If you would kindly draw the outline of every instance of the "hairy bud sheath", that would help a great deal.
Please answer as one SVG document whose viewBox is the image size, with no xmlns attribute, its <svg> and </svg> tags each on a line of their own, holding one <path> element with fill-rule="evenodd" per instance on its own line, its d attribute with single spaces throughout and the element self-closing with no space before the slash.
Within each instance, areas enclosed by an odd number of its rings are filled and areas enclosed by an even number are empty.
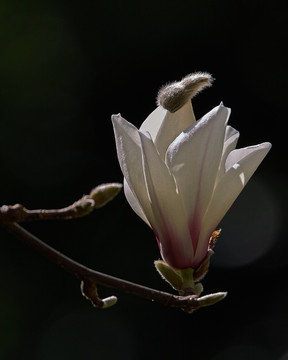
<svg viewBox="0 0 288 360">
<path fill-rule="evenodd" d="M 169 84 L 162 87 L 159 91 L 157 97 L 157 104 L 168 110 L 169 112 L 173 113 L 180 109 L 185 103 L 191 99 L 196 95 L 202 90 L 207 87 L 211 86 L 213 79 L 211 75 L 207 73 L 198 72 L 198 73 L 189 74 L 180 81 Z"/>
</svg>

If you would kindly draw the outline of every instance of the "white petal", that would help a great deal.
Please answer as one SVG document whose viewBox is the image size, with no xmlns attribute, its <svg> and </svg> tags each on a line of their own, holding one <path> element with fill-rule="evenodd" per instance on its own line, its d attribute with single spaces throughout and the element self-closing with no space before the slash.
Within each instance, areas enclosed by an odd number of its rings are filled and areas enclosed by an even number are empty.
<svg viewBox="0 0 288 360">
<path fill-rule="evenodd" d="M 225 132 L 225 128 L 230 112 L 230 110 L 221 105 L 212 110 L 194 125 L 179 135 L 173 143 L 169 146 L 166 156 L 167 165 L 175 177 L 179 192 L 182 197 L 188 213 L 191 217 L 196 216 L 202 217 L 211 198 L 222 154 Z"/>
<path fill-rule="evenodd" d="M 263 146 L 263 144 L 259 144 L 261 145 L 250 146 L 245 148 L 238 149 L 231 151 L 226 160 L 225 167 L 225 172 L 226 172 L 234 165 L 239 162 L 244 158 L 248 156 L 249 156 L 249 154 L 253 153 Z"/>
<path fill-rule="evenodd" d="M 218 178 L 217 182 L 222 177 L 225 172 L 225 166 L 226 160 L 230 152 L 235 149 L 239 136 L 239 132 L 230 126 L 226 126 L 226 130 L 224 144 L 223 149 L 221 162 L 219 170 Z"/>
<path fill-rule="evenodd" d="M 136 214 L 143 220 L 147 223 L 147 225 L 151 227 L 151 225 L 148 220 L 145 214 L 144 213 L 142 208 L 137 198 L 133 192 L 132 191 L 125 178 L 124 179 L 124 193 L 129 204 Z"/>
<path fill-rule="evenodd" d="M 151 220 L 152 214 L 150 203 L 146 189 L 142 163 L 142 155 L 141 144 L 138 129 L 128 122 L 119 115 L 113 115 L 112 120 L 114 128 L 117 151 L 117 153 L 121 169 L 126 180 L 132 192 L 141 205 L 142 209 L 149 221 Z"/>
<path fill-rule="evenodd" d="M 238 140 L 239 136 L 239 132 L 231 126 L 227 125 L 229 126 L 226 126 L 225 137 L 225 142 L 229 141 L 229 140 L 233 139 L 234 142 L 234 140 L 236 135 L 236 140 Z M 236 147 L 236 144 L 235 145 Z"/>
<path fill-rule="evenodd" d="M 233 150 L 236 148 L 237 142 L 239 138 L 239 132 L 232 127 L 230 126 L 226 126 L 225 139 L 224 141 L 223 154 L 222 158 L 223 157 L 227 158 L 228 154 Z"/>
<path fill-rule="evenodd" d="M 149 132 L 153 141 L 155 141 L 156 137 L 164 119 L 167 113 L 167 109 L 166 111 L 162 106 L 158 106 L 146 119 L 142 124 L 138 130 L 144 133 L 145 131 Z"/>
<path fill-rule="evenodd" d="M 192 106 L 191 101 L 188 101 L 184 106 L 174 113 L 170 113 L 169 111 L 164 109 L 160 106 L 147 118 L 141 126 L 139 130 L 143 132 L 148 131 L 161 157 L 164 159 L 166 151 L 171 142 L 183 131 L 195 122 L 195 118 Z"/>
<path fill-rule="evenodd" d="M 181 255 L 182 261 L 185 262 L 184 257 L 189 258 L 189 262 L 193 256 L 193 250 L 188 227 L 187 216 L 183 208 L 183 205 L 176 191 L 176 187 L 174 179 L 171 175 L 166 165 L 160 157 L 151 138 L 140 132 L 140 136 L 143 150 L 143 159 L 145 178 L 149 195 L 154 216 L 156 221 L 153 226 L 160 238 L 161 243 L 164 253 L 166 248 L 174 248 L 173 253 Z M 169 241 L 169 244 L 164 242 Z"/>
<path fill-rule="evenodd" d="M 203 234 L 204 238 L 210 232 L 214 230 L 238 196 L 264 158 L 267 154 L 271 147 L 271 143 L 265 143 L 249 147 L 244 149 L 234 150 L 230 160 L 226 159 L 229 164 L 228 170 L 217 185 L 203 223 Z M 237 159 L 236 163 L 233 161 Z"/>
</svg>

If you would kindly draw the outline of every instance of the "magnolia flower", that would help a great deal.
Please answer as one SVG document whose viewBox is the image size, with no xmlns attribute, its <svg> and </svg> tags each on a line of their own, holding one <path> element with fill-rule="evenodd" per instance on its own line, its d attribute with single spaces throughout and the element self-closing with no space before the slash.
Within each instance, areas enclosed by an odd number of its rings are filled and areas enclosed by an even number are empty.
<svg viewBox="0 0 288 360">
<path fill-rule="evenodd" d="M 160 90 L 158 97 L 158 106 L 148 117 L 138 129 L 119 115 L 112 116 L 119 162 L 124 176 L 124 189 L 126 197 L 133 210 L 152 228 L 158 242 L 162 258 L 169 266 L 176 270 L 190 268 L 195 269 L 201 265 L 208 256 L 209 242 L 213 232 L 219 223 L 270 149 L 271 144 L 266 142 L 258 145 L 235 149 L 239 134 L 236 130 L 227 124 L 231 110 L 221 103 L 196 122 L 191 102 L 191 98 L 203 88 L 211 84 L 210 74 L 196 73 L 186 77 L 181 81 L 167 86 Z"/>
</svg>

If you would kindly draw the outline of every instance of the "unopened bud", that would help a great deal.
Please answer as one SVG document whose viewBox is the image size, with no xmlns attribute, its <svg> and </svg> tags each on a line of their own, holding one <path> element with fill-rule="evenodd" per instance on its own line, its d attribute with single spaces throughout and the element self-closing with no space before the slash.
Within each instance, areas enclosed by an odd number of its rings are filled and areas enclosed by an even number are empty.
<svg viewBox="0 0 288 360">
<path fill-rule="evenodd" d="M 164 108 L 173 113 L 180 109 L 182 107 L 191 99 L 203 89 L 207 87 L 211 86 L 213 80 L 210 74 L 198 72 L 199 73 L 193 73 L 186 76 L 181 81 L 172 83 L 164 86 L 159 90 L 157 98 L 157 104 L 162 106 Z"/>
<path fill-rule="evenodd" d="M 103 304 L 102 308 L 105 309 L 110 307 L 116 304 L 117 300 L 117 297 L 115 296 L 112 296 L 102 299 Z"/>
<path fill-rule="evenodd" d="M 213 305 L 218 302 L 222 300 L 226 297 L 227 293 L 228 292 L 218 292 L 216 293 L 215 293 L 203 296 L 196 299 L 199 306 L 200 307 L 204 307 Z"/>
<path fill-rule="evenodd" d="M 105 205 L 115 197 L 120 191 L 122 187 L 122 184 L 118 183 L 106 183 L 108 184 L 103 184 L 98 186 L 91 191 L 90 196 L 93 199 L 95 203 L 95 208 L 97 208 L 101 207 Z"/>
</svg>

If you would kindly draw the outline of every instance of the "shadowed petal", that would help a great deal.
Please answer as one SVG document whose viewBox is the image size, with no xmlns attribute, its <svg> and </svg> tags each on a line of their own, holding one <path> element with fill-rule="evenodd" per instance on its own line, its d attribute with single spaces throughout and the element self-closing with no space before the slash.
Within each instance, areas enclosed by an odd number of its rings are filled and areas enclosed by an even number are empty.
<svg viewBox="0 0 288 360">
<path fill-rule="evenodd" d="M 141 219 L 147 223 L 147 225 L 151 227 L 151 225 L 148 220 L 139 202 L 139 201 L 135 195 L 132 191 L 125 178 L 124 179 L 124 193 L 127 200 L 129 204 L 134 211 Z"/>
<path fill-rule="evenodd" d="M 225 172 L 225 166 L 226 160 L 230 152 L 235 149 L 239 136 L 239 132 L 230 126 L 226 126 L 225 138 L 224 143 L 223 149 L 221 162 L 219 170 L 218 179 L 222 177 L 222 176 Z"/>
<path fill-rule="evenodd" d="M 216 227 L 222 219 L 245 186 L 270 149 L 272 144 L 266 142 L 265 143 L 254 146 L 232 151 L 228 157 L 226 163 L 227 171 L 216 186 L 211 203 L 205 216 L 201 233 L 200 242 L 205 242 L 211 233 Z"/>
<path fill-rule="evenodd" d="M 136 197 L 143 211 L 150 222 L 153 221 L 151 207 L 146 188 L 142 163 L 142 157 L 141 142 L 137 128 L 128 122 L 119 115 L 113 115 L 112 119 L 114 130 L 118 157 L 121 169 L 130 189 L 135 197 Z"/>
</svg>

